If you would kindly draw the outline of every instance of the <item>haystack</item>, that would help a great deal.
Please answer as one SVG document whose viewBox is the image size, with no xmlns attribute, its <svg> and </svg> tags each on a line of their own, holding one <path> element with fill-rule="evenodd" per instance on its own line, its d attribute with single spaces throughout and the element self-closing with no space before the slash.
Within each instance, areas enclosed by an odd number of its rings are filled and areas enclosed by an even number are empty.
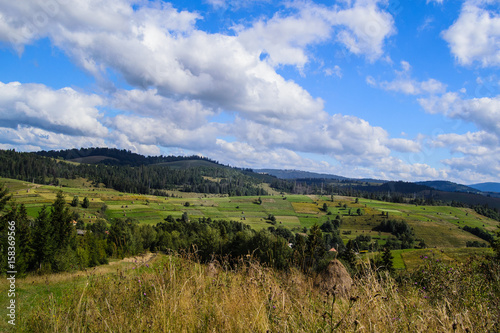
<svg viewBox="0 0 500 333">
<path fill-rule="evenodd" d="M 314 280 L 314 284 L 318 287 L 326 291 L 334 291 L 337 295 L 345 297 L 349 295 L 353 282 L 353 280 L 344 266 L 340 261 L 335 259 L 330 262 L 325 270 L 318 274 Z"/>
</svg>

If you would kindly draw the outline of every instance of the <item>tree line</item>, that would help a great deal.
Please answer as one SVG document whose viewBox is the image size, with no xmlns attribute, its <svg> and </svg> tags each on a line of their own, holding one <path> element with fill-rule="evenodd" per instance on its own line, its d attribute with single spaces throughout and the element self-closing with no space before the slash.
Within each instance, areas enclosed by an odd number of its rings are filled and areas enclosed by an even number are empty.
<svg viewBox="0 0 500 333">
<path fill-rule="evenodd" d="M 102 184 L 106 187 L 129 193 L 152 194 L 167 190 L 179 190 L 189 192 L 220 194 L 234 196 L 267 195 L 266 191 L 259 186 L 260 181 L 231 168 L 201 166 L 176 169 L 159 164 L 143 165 L 138 166 L 112 165 L 71 164 L 51 158 L 39 156 L 32 153 L 20 153 L 13 150 L 0 150 L 0 176 L 43 184 L 59 185 L 59 178 L 72 179 L 79 177 L 89 179 L 95 187 Z"/>
</svg>

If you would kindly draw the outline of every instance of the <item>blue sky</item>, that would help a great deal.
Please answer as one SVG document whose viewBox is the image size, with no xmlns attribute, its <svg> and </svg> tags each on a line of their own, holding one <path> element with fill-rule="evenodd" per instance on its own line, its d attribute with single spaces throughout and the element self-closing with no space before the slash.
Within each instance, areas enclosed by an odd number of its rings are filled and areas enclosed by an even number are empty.
<svg viewBox="0 0 500 333">
<path fill-rule="evenodd" d="M 96 0 L 38 0 L 15 1 L 0 0 L 0 148 L 29 151 L 99 146 L 116 147 L 148 155 L 167 154 L 199 154 L 239 167 L 296 169 L 356 177 L 370 177 L 410 181 L 444 179 L 467 184 L 500 180 L 500 4 L 499 0 L 349 0 L 327 1 L 208 0 L 198 1 Z"/>
</svg>

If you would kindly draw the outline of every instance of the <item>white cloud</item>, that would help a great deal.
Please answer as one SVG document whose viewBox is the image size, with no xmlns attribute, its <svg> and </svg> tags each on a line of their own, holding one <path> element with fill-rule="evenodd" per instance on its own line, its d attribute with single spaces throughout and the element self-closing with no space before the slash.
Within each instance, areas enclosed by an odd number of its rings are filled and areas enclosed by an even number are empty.
<svg viewBox="0 0 500 333">
<path fill-rule="evenodd" d="M 22 84 L 18 82 L 4 83 L 0 82 L 0 119 L 3 127 L 15 128 L 19 125 L 24 125 L 69 135 L 102 137 L 107 134 L 107 130 L 99 120 L 102 116 L 98 108 L 103 102 L 102 98 L 96 95 L 86 95 L 69 88 L 54 90 L 40 84 Z"/>
<path fill-rule="evenodd" d="M 479 128 L 492 133 L 500 137 L 500 95 L 492 98 L 486 97 L 482 98 L 464 99 L 457 93 L 447 93 L 441 96 L 434 96 L 427 98 L 422 98 L 418 100 L 420 104 L 426 112 L 433 114 L 439 113 L 453 119 L 459 119 L 476 124 Z"/>
<path fill-rule="evenodd" d="M 354 54 L 366 56 L 370 61 L 378 60 L 383 54 L 383 47 L 386 39 L 395 33 L 394 22 L 391 15 L 379 8 L 378 4 L 384 1 L 364 1 L 358 0 L 353 4 L 349 3 L 345 8 L 320 6 L 309 2 L 293 2 L 288 5 L 297 10 L 297 14 L 285 16 L 277 14 L 269 20 L 263 19 L 256 22 L 249 28 L 237 27 L 239 40 L 249 50 L 260 54 L 264 53 L 268 55 L 267 61 L 273 66 L 284 65 L 293 65 L 302 70 L 309 59 L 306 50 L 307 46 L 330 40 L 334 34 L 335 39 L 346 47 Z"/>
<path fill-rule="evenodd" d="M 400 138 L 393 138 L 388 140 L 387 145 L 390 149 L 393 149 L 400 152 L 420 152 L 422 148 L 421 143 L 416 141 Z"/>
<path fill-rule="evenodd" d="M 9 149 L 13 148 L 31 151 L 58 149 L 80 147 L 97 147 L 110 146 L 103 138 L 98 138 L 90 136 L 76 136 L 57 133 L 38 128 L 31 126 L 19 125 L 13 128 L 0 127 L 0 141 L 4 143 L 2 150 L 3 149 Z"/>
<path fill-rule="evenodd" d="M 467 0 L 463 5 L 459 17 L 450 28 L 442 33 L 443 37 L 448 43 L 452 53 L 461 65 L 471 65 L 478 61 L 483 67 L 496 66 L 500 66 L 500 16 L 497 6 L 495 11 L 487 5 L 494 5 L 498 1 L 490 0 Z"/>
<path fill-rule="evenodd" d="M 156 89 L 140 90 L 134 89 L 132 90 L 120 90 L 114 94 L 112 103 L 117 109 L 130 112 L 139 115 L 158 119 L 162 122 L 175 123 L 178 127 L 192 130 L 208 123 L 208 118 L 217 114 L 213 110 L 202 105 L 199 101 L 183 99 L 184 100 L 177 100 L 159 95 Z"/>
<path fill-rule="evenodd" d="M 332 24 L 340 26 L 337 35 L 337 40 L 346 46 L 352 53 L 360 55 L 363 54 L 367 56 L 369 60 L 373 61 L 379 58 L 383 55 L 383 48 L 385 40 L 396 33 L 393 17 L 388 13 L 379 8 L 379 3 L 384 3 L 384 1 L 369 0 L 365 1 L 358 0 L 352 7 L 327 13 L 328 18 Z"/>
<path fill-rule="evenodd" d="M 324 164 L 316 163 L 302 157 L 301 153 L 327 155 L 339 163 L 330 170 L 342 171 L 351 176 L 368 176 L 409 179 L 412 173 L 420 177 L 437 177 L 443 174 L 426 164 L 410 164 L 391 156 L 393 150 L 405 153 L 421 150 L 421 141 L 390 137 L 387 131 L 357 117 L 338 114 L 331 116 L 324 109 L 324 102 L 291 80 L 287 80 L 276 72 L 276 66 L 291 65 L 303 69 L 310 60 L 310 47 L 322 43 L 340 43 L 351 52 L 372 61 L 391 58 L 383 54 L 387 39 L 396 33 L 393 17 L 384 9 L 387 1 L 367 0 L 349 1 L 330 7 L 304 2 L 289 2 L 287 10 L 268 19 L 263 18 L 246 27 L 239 27 L 234 36 L 197 30 L 196 21 L 202 19 L 200 14 L 176 10 L 168 3 L 139 1 L 133 9 L 129 0 L 90 0 L 71 3 L 66 0 L 55 0 L 56 7 L 45 13 L 50 19 L 38 22 L 36 29 L 30 30 L 34 15 L 42 11 L 35 1 L 7 2 L 0 10 L 0 40 L 12 41 L 18 50 L 37 39 L 47 37 L 56 46 L 68 54 L 73 61 L 100 80 L 107 80 L 109 71 L 122 76 L 132 89 L 115 91 L 109 98 L 82 94 L 69 88 L 54 90 L 44 86 L 27 84 L 17 87 L 0 87 L 0 115 L 4 124 L 11 120 L 11 128 L 2 128 L 5 137 L 13 136 L 12 144 L 28 147 L 56 148 L 95 145 L 115 146 L 146 154 L 158 154 L 160 147 L 190 149 L 234 164 L 252 167 L 266 165 L 293 167 L 325 168 Z M 411 65 L 403 61 L 395 81 L 378 83 L 373 77 L 367 77 L 367 82 L 381 88 L 410 94 L 439 93 L 445 89 L 443 84 L 433 79 L 418 81 L 410 77 Z M 336 66 L 324 72 L 328 75 L 342 76 L 341 68 Z M 215 6 L 230 6 L 224 1 L 206 0 Z M 116 115 L 105 114 L 106 107 L 113 107 Z M 13 110 L 17 121 L 6 110 Z M 264 52 L 267 59 L 259 59 Z"/>
<path fill-rule="evenodd" d="M 366 83 L 373 87 L 378 87 L 387 91 L 392 91 L 409 95 L 436 94 L 440 94 L 446 92 L 446 85 L 435 79 L 431 78 L 425 81 L 418 81 L 411 77 L 410 73 L 411 71 L 411 65 L 405 61 L 401 61 L 401 71 L 395 71 L 396 77 L 393 81 L 385 81 L 377 82 L 371 75 L 366 78 Z"/>
<path fill-rule="evenodd" d="M 165 147 L 177 147 L 195 150 L 200 149 L 208 149 L 214 145 L 216 138 L 223 128 L 214 123 L 210 123 L 196 128 L 192 130 L 179 127 L 174 123 L 164 121 L 160 118 L 145 117 L 119 115 L 108 120 L 108 125 L 120 134 L 125 134 L 129 141 L 144 145 L 157 145 Z M 112 139 L 115 133 L 111 134 Z"/>
<path fill-rule="evenodd" d="M 342 78 L 343 76 L 342 69 L 337 65 L 336 65 L 332 68 L 326 68 L 324 71 L 325 75 L 328 76 L 333 76 L 333 75 L 339 78 Z"/>
</svg>

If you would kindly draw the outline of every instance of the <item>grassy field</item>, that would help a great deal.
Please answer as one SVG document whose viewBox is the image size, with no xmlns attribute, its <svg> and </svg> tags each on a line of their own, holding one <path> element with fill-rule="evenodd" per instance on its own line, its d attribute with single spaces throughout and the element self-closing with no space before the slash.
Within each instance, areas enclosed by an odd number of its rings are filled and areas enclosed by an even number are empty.
<svg viewBox="0 0 500 333">
<path fill-rule="evenodd" d="M 223 195 L 212 195 L 171 191 L 167 197 L 122 193 L 108 188 L 94 187 L 85 179 L 60 180 L 61 186 L 45 186 L 16 180 L 0 178 L 0 183 L 5 183 L 17 203 L 24 203 L 30 216 L 35 217 L 43 205 L 49 205 L 54 201 L 57 191 L 62 190 L 68 203 L 77 195 L 81 204 L 85 196 L 90 199 L 90 207 L 85 209 L 80 206 L 70 208 L 79 213 L 81 219 L 86 223 L 92 223 L 101 216 L 100 212 L 103 205 L 107 206 L 106 218 L 136 218 L 140 223 L 155 224 L 162 221 L 169 215 L 179 219 L 185 211 L 192 220 L 202 217 L 240 221 L 248 224 L 257 230 L 271 226 L 268 216 L 272 213 L 276 218 L 276 227 L 281 225 L 298 232 L 316 223 L 322 224 L 329 218 L 333 220 L 338 216 L 343 221 L 339 229 L 344 240 L 352 239 L 359 235 L 369 235 L 381 244 L 391 235 L 371 230 L 387 217 L 381 214 L 388 214 L 390 218 L 405 220 L 413 227 L 416 237 L 424 239 L 427 247 L 454 248 L 464 248 L 467 241 L 482 240 L 462 230 L 462 226 L 479 227 L 492 232 L 498 227 L 498 222 L 477 214 L 471 209 L 442 206 L 418 206 L 339 196 L 335 196 L 333 201 L 328 197 L 297 195 L 278 195 L 262 196 L 260 205 L 258 201 L 259 197 L 230 197 Z M 325 203 L 328 211 L 322 210 Z"/>
<path fill-rule="evenodd" d="M 215 261 L 209 264 L 201 264 L 191 255 L 147 255 L 143 257 L 130 258 L 82 272 L 27 277 L 16 281 L 17 295 L 16 329 L 7 324 L 7 320 L 0 321 L 0 332 L 232 332 L 352 332 L 356 331 L 383 332 L 482 332 L 498 330 L 498 313 L 486 295 L 473 290 L 476 280 L 468 281 L 469 271 L 459 265 L 452 272 L 457 281 L 444 279 L 448 289 L 457 291 L 451 294 L 427 292 L 419 280 L 410 279 L 407 283 L 398 283 L 387 275 L 378 276 L 372 270 L 357 278 L 347 295 L 332 297 L 333 290 L 320 289 L 313 278 L 296 270 L 282 272 L 264 267 L 252 260 L 242 261 L 237 269 L 230 269 L 224 261 Z M 5 304 L 7 281 L 3 278 L 0 282 L 0 304 Z"/>
<path fill-rule="evenodd" d="M 169 197 L 130 194 L 93 186 L 84 179 L 61 180 L 62 187 L 46 186 L 8 179 L 0 179 L 8 187 L 16 203 L 25 203 L 29 215 L 35 218 L 43 205 L 51 205 L 58 191 L 62 190 L 68 204 L 76 194 L 81 202 L 85 196 L 90 200 L 90 208 L 72 207 L 86 223 L 92 223 L 100 217 L 103 204 L 108 208 L 105 213 L 108 218 L 135 218 L 141 223 L 156 224 L 170 215 L 178 218 L 186 211 L 190 218 L 209 217 L 213 219 L 229 219 L 244 222 L 256 230 L 272 226 L 266 218 L 271 214 L 276 217 L 277 224 L 297 232 L 328 219 L 341 218 L 340 233 L 345 241 L 364 234 L 383 244 L 390 235 L 371 230 L 387 217 L 406 220 L 414 229 L 417 238 L 423 238 L 429 248 L 392 251 L 394 266 L 397 270 L 418 271 L 429 261 L 453 265 L 464 272 L 449 281 L 449 290 L 459 291 L 448 298 L 433 298 L 434 294 L 422 290 L 413 279 L 406 284 L 396 284 L 394 279 L 376 277 L 374 272 L 356 279 L 349 298 L 332 299 L 331 295 L 315 285 L 313 278 L 297 271 L 279 272 L 249 261 L 233 269 L 223 261 L 203 266 L 193 257 L 177 255 L 156 255 L 113 261 L 109 264 L 78 272 L 25 277 L 16 281 L 18 330 L 11 330 L 6 320 L 0 321 L 0 332 L 116 331 L 227 332 L 324 332 L 341 331 L 400 332 L 495 331 L 499 313 L 485 305 L 483 295 L 474 289 L 476 282 L 468 272 L 467 260 L 475 255 L 492 254 L 492 249 L 465 248 L 465 241 L 481 239 L 458 228 L 467 225 L 493 231 L 499 223 L 479 215 L 469 209 L 440 206 L 416 206 L 337 196 L 331 201 L 330 197 L 295 195 L 273 195 L 258 197 L 232 197 L 191 193 L 171 192 Z M 8 284 L 6 279 L 0 279 L 0 304 L 6 304 Z M 360 262 L 381 254 L 370 253 L 358 255 Z"/>
</svg>

